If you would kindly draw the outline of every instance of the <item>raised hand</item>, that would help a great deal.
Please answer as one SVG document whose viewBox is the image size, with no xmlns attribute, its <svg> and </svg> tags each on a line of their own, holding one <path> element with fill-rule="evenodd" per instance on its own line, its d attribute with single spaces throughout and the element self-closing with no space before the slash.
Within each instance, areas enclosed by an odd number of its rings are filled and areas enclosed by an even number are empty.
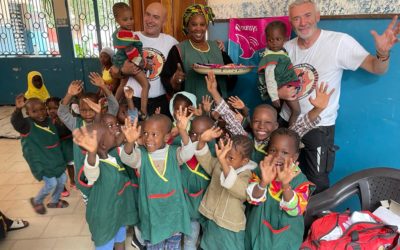
<svg viewBox="0 0 400 250">
<path fill-rule="evenodd" d="M 214 101 L 213 101 L 211 97 L 207 95 L 208 96 L 202 96 L 202 103 L 204 112 L 209 113 L 211 110 L 212 105 Z"/>
<path fill-rule="evenodd" d="M 383 56 L 389 56 L 390 49 L 399 41 L 398 37 L 400 33 L 400 22 L 397 23 L 398 15 L 394 16 L 391 22 L 388 26 L 387 28 L 382 35 L 379 35 L 375 30 L 371 30 L 371 33 L 374 38 L 377 52 L 378 53 Z"/>
<path fill-rule="evenodd" d="M 283 168 L 281 168 L 277 167 L 277 175 L 278 179 L 282 182 L 282 185 L 286 185 L 290 183 L 296 176 L 300 174 L 300 171 L 295 171 L 293 161 L 293 159 L 285 159 L 285 162 Z"/>
<path fill-rule="evenodd" d="M 77 95 L 82 91 L 83 87 L 83 82 L 80 80 L 75 80 L 71 82 L 68 88 L 67 93 L 72 96 L 76 96 Z"/>
<path fill-rule="evenodd" d="M 223 41 L 221 40 L 216 40 L 218 48 L 222 51 L 225 51 L 225 46 Z"/>
<path fill-rule="evenodd" d="M 132 99 L 134 94 L 134 90 L 130 87 L 129 86 L 125 86 L 124 89 L 124 94 L 126 99 Z"/>
<path fill-rule="evenodd" d="M 189 112 L 194 115 L 197 116 L 202 116 L 203 112 L 203 110 L 201 104 L 199 104 L 197 108 L 196 108 L 192 106 L 189 107 Z"/>
<path fill-rule="evenodd" d="M 105 83 L 101 76 L 96 72 L 90 72 L 89 75 L 90 82 L 94 85 L 100 88 L 104 87 L 105 85 Z"/>
<path fill-rule="evenodd" d="M 215 144 L 215 149 L 217 157 L 220 162 L 223 166 L 227 166 L 226 157 L 227 153 L 232 149 L 232 144 L 233 144 L 232 140 L 228 139 L 225 145 L 224 142 L 222 139 L 220 139 L 218 144 L 220 145 Z"/>
<path fill-rule="evenodd" d="M 179 130 L 184 130 L 185 132 L 188 125 L 188 124 L 193 115 L 193 113 L 190 113 L 188 116 L 188 109 L 186 108 L 183 109 L 182 106 L 179 106 L 179 109 L 176 115 L 177 124 L 176 125 Z"/>
<path fill-rule="evenodd" d="M 125 125 L 120 127 L 122 132 L 125 136 L 127 142 L 130 143 L 136 142 L 139 138 L 141 134 L 141 126 L 138 126 L 138 120 L 136 117 L 135 119 L 133 122 L 133 124 L 130 120 L 129 117 L 125 118 Z"/>
<path fill-rule="evenodd" d="M 321 84 L 317 87 L 316 92 L 316 97 L 313 99 L 311 96 L 309 99 L 310 102 L 315 108 L 320 109 L 322 110 L 326 108 L 329 102 L 329 100 L 331 96 L 335 90 L 334 87 L 328 94 L 328 84 L 321 82 Z"/>
<path fill-rule="evenodd" d="M 199 141 L 208 142 L 221 136 L 223 131 L 222 130 L 221 128 L 217 127 L 213 127 L 205 131 L 200 135 L 199 140 Z"/>
<path fill-rule="evenodd" d="M 172 78 L 179 84 L 181 84 L 185 79 L 185 74 L 180 63 L 178 63 L 177 66 L 177 68 Z"/>
<path fill-rule="evenodd" d="M 85 149 L 87 151 L 91 153 L 97 153 L 98 144 L 97 131 L 93 129 L 90 133 L 86 127 L 80 127 L 82 128 L 75 129 L 73 132 L 73 141 L 78 145 Z"/>
<path fill-rule="evenodd" d="M 161 107 L 157 107 L 155 110 L 154 114 L 161 114 Z"/>
<path fill-rule="evenodd" d="M 261 161 L 259 165 L 261 172 L 261 183 L 260 184 L 264 186 L 264 187 L 269 184 L 274 180 L 276 179 L 277 175 L 277 170 L 275 166 L 276 160 L 276 158 L 271 155 L 268 155 Z"/>
<path fill-rule="evenodd" d="M 25 106 L 26 102 L 25 104 L 25 99 L 24 94 L 20 93 L 22 94 L 20 94 L 17 96 L 16 97 L 15 101 L 15 105 L 17 109 L 21 109 Z"/>
<path fill-rule="evenodd" d="M 210 73 L 209 71 L 206 77 L 205 75 L 205 78 L 207 86 L 207 90 L 211 93 L 216 92 L 214 91 L 218 91 L 217 88 L 217 83 L 216 78 L 214 72 L 210 71 Z"/>
<path fill-rule="evenodd" d="M 230 96 L 228 99 L 228 103 L 234 108 L 240 110 L 244 109 L 245 107 L 245 105 L 243 101 L 237 96 Z"/>
<path fill-rule="evenodd" d="M 101 113 L 101 105 L 100 103 L 96 103 L 91 100 L 88 98 L 84 98 L 83 101 L 94 111 L 98 114 Z"/>
</svg>

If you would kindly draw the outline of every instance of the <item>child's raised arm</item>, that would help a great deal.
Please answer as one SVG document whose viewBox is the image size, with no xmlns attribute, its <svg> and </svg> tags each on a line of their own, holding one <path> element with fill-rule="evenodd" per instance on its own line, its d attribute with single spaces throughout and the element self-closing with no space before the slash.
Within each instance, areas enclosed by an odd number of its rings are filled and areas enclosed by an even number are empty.
<svg viewBox="0 0 400 250">
<path fill-rule="evenodd" d="M 125 136 L 127 142 L 124 146 L 124 150 L 126 154 L 130 155 L 133 151 L 135 143 L 139 138 L 140 136 L 141 130 L 141 126 L 138 126 L 138 119 L 136 118 L 132 123 L 128 117 L 126 118 L 125 119 L 125 125 L 120 128 L 122 132 Z"/>
<path fill-rule="evenodd" d="M 21 93 L 16 97 L 15 102 L 16 109 L 15 110 L 12 114 L 11 119 L 11 123 L 13 127 L 18 133 L 23 134 L 28 134 L 30 130 L 30 124 L 28 120 L 24 118 L 22 113 L 22 109 L 25 105 L 25 99 L 24 94 Z"/>
<path fill-rule="evenodd" d="M 83 88 L 83 82 L 80 80 L 75 80 L 71 82 L 68 88 L 67 92 L 65 96 L 61 102 L 62 105 L 68 105 L 70 102 L 73 96 L 75 96 L 82 92 Z"/>
<path fill-rule="evenodd" d="M 69 108 L 69 104 L 73 96 L 75 96 L 82 92 L 83 87 L 82 86 L 82 81 L 78 80 L 73 80 L 70 84 L 68 88 L 67 93 L 61 102 L 58 109 L 57 114 L 60 119 L 70 131 L 74 130 L 76 126 L 76 117 L 75 117 L 70 113 Z"/>
<path fill-rule="evenodd" d="M 222 167 L 223 175 L 224 173 L 224 175 L 226 179 L 230 171 L 230 168 L 226 160 L 226 156 L 228 152 L 232 149 L 232 140 L 228 139 L 227 143 L 225 145 L 222 139 L 219 140 L 219 145 L 215 144 L 215 149 L 217 157 Z"/>
<path fill-rule="evenodd" d="M 186 145 L 189 143 L 190 139 L 188 134 L 187 129 L 189 122 L 193 115 L 193 113 L 189 114 L 191 115 L 187 115 L 188 113 L 188 108 L 182 109 L 182 106 L 180 106 L 178 111 L 176 115 L 177 125 L 178 131 L 182 139 L 183 144 Z"/>
</svg>

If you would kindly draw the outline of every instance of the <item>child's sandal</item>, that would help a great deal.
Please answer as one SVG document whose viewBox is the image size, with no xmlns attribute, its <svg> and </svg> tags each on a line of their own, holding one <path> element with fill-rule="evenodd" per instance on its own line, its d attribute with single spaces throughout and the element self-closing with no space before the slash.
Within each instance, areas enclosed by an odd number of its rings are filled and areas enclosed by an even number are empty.
<svg viewBox="0 0 400 250">
<path fill-rule="evenodd" d="M 36 204 L 35 202 L 33 196 L 30 200 L 30 202 L 36 213 L 40 214 L 44 214 L 46 213 L 46 209 L 43 204 L 44 203 Z"/>
<path fill-rule="evenodd" d="M 60 199 L 59 202 L 55 203 L 49 203 L 47 204 L 47 208 L 65 208 L 69 206 L 69 203 L 67 201 L 63 200 Z"/>
</svg>

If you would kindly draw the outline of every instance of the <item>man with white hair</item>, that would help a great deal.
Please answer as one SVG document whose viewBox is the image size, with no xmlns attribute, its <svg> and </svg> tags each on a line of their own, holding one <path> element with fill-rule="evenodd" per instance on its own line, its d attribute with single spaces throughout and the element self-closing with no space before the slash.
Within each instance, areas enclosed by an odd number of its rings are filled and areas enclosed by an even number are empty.
<svg viewBox="0 0 400 250">
<path fill-rule="evenodd" d="M 344 33 L 322 30 L 317 25 L 320 20 L 320 14 L 317 4 L 311 0 L 295 0 L 289 7 L 289 18 L 297 37 L 287 42 L 285 46 L 301 82 L 302 87 L 297 96 L 299 100 L 302 114 L 309 112 L 312 107 L 308 101 L 308 97 L 315 96 L 315 86 L 322 81 L 328 83 L 330 88 L 335 89 L 328 106 L 321 114 L 321 121 L 318 128 L 311 131 L 303 137 L 302 141 L 305 146 L 302 150 L 299 159 L 303 171 L 311 182 L 315 183 L 317 187 L 316 192 L 321 192 L 329 187 L 329 173 L 333 167 L 336 149 L 334 143 L 335 123 L 339 106 L 340 89 L 343 70 L 355 70 L 360 67 L 373 74 L 382 74 L 387 71 L 390 57 L 390 50 L 398 40 L 397 36 L 400 32 L 400 23 L 397 23 L 396 15 L 381 36 L 375 31 L 371 31 L 375 44 L 376 51 L 375 56 L 370 54 L 352 37 Z M 290 99 L 296 96 L 294 87 L 290 88 L 281 88 L 278 95 L 283 99 Z M 289 118 L 290 110 L 284 106 L 280 115 L 286 122 Z"/>
</svg>

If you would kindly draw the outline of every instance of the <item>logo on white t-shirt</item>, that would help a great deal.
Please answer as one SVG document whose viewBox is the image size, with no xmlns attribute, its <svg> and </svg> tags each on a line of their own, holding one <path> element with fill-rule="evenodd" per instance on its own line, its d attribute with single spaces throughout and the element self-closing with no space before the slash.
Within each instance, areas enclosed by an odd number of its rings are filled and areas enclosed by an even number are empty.
<svg viewBox="0 0 400 250">
<path fill-rule="evenodd" d="M 304 64 L 299 64 L 294 66 L 294 69 L 297 75 L 300 82 L 300 89 L 298 92 L 298 99 L 302 99 L 310 95 L 317 85 L 319 76 L 318 77 L 318 73 L 315 68 L 311 65 L 307 63 L 302 63 Z"/>
<path fill-rule="evenodd" d="M 165 62 L 165 57 L 159 50 L 152 48 L 145 47 L 147 48 L 143 48 L 144 69 L 145 74 L 149 81 L 153 81 L 159 78 L 159 76 L 163 68 L 163 66 Z"/>
</svg>

